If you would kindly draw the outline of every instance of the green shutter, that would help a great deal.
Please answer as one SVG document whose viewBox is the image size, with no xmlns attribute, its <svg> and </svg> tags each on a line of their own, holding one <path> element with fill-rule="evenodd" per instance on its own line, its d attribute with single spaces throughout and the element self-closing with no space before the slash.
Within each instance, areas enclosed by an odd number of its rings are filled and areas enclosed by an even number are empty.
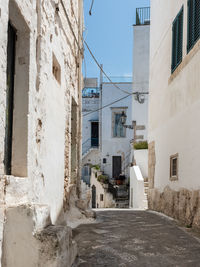
<svg viewBox="0 0 200 267">
<path fill-rule="evenodd" d="M 188 0 L 188 32 L 187 37 L 188 35 L 187 46 L 187 51 L 189 52 L 200 37 L 200 0 Z"/>
<path fill-rule="evenodd" d="M 173 22 L 172 29 L 172 60 L 171 71 L 173 72 L 181 62 L 182 60 L 182 55 L 183 37 L 183 6 L 177 16 Z"/>
</svg>

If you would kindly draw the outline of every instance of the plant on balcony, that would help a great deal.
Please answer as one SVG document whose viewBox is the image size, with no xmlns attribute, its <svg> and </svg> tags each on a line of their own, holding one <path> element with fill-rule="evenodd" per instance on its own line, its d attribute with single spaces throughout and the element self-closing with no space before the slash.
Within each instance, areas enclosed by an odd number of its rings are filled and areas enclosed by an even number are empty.
<svg viewBox="0 0 200 267">
<path fill-rule="evenodd" d="M 148 149 L 148 142 L 146 141 L 142 141 L 138 142 L 134 144 L 134 148 L 135 150 Z"/>
<path fill-rule="evenodd" d="M 107 175 L 99 175 L 97 179 L 98 181 L 99 182 L 104 184 L 108 184 L 109 183 L 109 179 Z"/>
</svg>

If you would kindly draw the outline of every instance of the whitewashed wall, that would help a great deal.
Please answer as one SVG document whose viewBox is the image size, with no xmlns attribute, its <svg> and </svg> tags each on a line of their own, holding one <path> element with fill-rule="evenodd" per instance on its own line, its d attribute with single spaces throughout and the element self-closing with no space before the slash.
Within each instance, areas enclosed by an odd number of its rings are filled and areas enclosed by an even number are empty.
<svg viewBox="0 0 200 267">
<path fill-rule="evenodd" d="M 134 35 L 133 58 L 133 92 L 149 92 L 149 67 L 150 45 L 150 25 L 134 25 L 133 30 Z M 132 111 L 132 120 L 136 121 L 137 125 L 145 125 L 146 129 L 141 131 L 137 131 L 137 135 L 144 135 L 144 140 L 147 140 L 148 136 L 148 106 L 149 96 L 146 94 L 144 94 L 145 100 L 143 104 L 141 104 L 136 100 L 136 96 L 133 94 Z"/>
<path fill-rule="evenodd" d="M 28 147 L 27 150 L 27 176 L 32 185 L 32 189 L 30 193 L 30 200 L 34 202 L 50 205 L 52 221 L 56 222 L 63 205 L 65 170 L 67 165 L 68 178 L 69 180 L 70 164 L 66 163 L 65 153 L 66 145 L 68 141 L 68 147 L 69 163 L 70 161 L 70 142 L 71 108 L 72 96 L 80 109 L 81 105 L 80 93 L 81 87 L 81 61 L 78 69 L 76 54 L 79 57 L 77 46 L 74 42 L 74 37 L 67 22 L 63 8 L 59 4 L 59 11 L 56 13 L 56 5 L 55 1 L 31 0 L 16 0 L 10 1 L 10 9 L 9 9 L 9 0 L 1 1 L 0 6 L 1 10 L 0 15 L 1 34 L 0 41 L 0 75 L 1 83 L 0 88 L 1 96 L 0 115 L 1 119 L 0 128 L 0 174 L 4 176 L 4 166 L 3 162 L 4 156 L 5 119 L 6 97 L 7 37 L 7 29 L 9 14 L 10 10 L 10 19 L 14 26 L 19 29 L 18 34 L 22 33 L 28 36 L 30 45 L 28 48 L 28 56 L 22 56 L 17 54 L 16 60 L 16 64 L 22 65 L 28 63 L 27 69 L 27 73 L 21 72 L 21 80 L 24 76 L 29 75 L 28 92 L 28 103 L 21 103 L 21 106 L 28 105 L 28 114 L 24 115 L 28 117 L 27 136 Z M 75 18 L 79 19 L 81 12 L 81 1 L 78 0 L 65 2 L 65 6 L 77 38 L 78 26 Z M 61 68 L 61 81 L 59 85 L 52 73 L 52 58 L 54 52 Z M 19 124 L 20 131 L 22 137 L 26 129 Z M 12 147 L 17 156 L 17 147 Z M 19 84 L 16 84 L 16 90 L 20 89 Z M 80 147 L 81 137 L 78 141 Z M 77 127 L 80 135 L 80 127 Z M 21 19 L 24 24 L 20 24 Z"/>
<path fill-rule="evenodd" d="M 129 96 L 121 101 L 103 109 L 102 112 L 102 151 L 101 160 L 102 158 L 101 164 L 102 170 L 112 178 L 112 156 L 122 156 L 122 170 L 124 170 L 125 166 L 128 162 L 130 157 L 129 156 L 125 163 L 125 158 L 130 152 L 130 142 L 133 138 L 133 130 L 126 129 L 126 137 L 118 138 L 112 136 L 112 108 L 127 107 L 126 111 L 127 119 L 126 124 L 132 125 L 132 96 Z M 102 83 L 102 107 L 115 101 L 128 95 L 127 94 L 116 89 L 112 84 L 108 83 Z M 130 93 L 132 92 L 132 83 L 116 83 L 120 88 Z M 106 164 L 103 164 L 103 158 L 106 158 L 107 162 Z M 126 168 L 126 173 L 128 176 L 128 168 Z"/>
<path fill-rule="evenodd" d="M 156 162 L 155 169 L 155 187 L 161 191 L 168 185 L 174 190 L 178 190 L 185 188 L 192 190 L 200 189 L 200 184 L 199 180 L 200 174 L 199 162 L 200 148 L 199 142 L 200 128 L 198 121 L 200 114 L 200 99 L 199 80 L 200 58 L 200 42 L 198 41 L 194 48 L 187 55 L 187 0 L 171 1 L 162 1 L 156 0 L 152 1 L 151 16 L 151 51 L 150 64 L 151 68 L 150 77 L 150 96 L 149 119 L 149 141 L 155 141 Z M 183 4 L 184 6 L 183 55 L 183 61 L 177 71 L 171 76 L 172 35 L 172 23 L 180 10 Z M 170 159 L 170 155 L 179 153 L 178 169 L 179 173 L 178 181 L 169 181 Z"/>
</svg>

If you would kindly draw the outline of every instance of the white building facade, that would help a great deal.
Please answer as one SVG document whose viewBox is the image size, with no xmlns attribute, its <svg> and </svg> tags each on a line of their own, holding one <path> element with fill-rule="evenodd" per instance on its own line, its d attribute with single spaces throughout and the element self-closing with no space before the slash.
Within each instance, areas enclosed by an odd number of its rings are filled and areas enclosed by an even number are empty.
<svg viewBox="0 0 200 267">
<path fill-rule="evenodd" d="M 131 147 L 130 143 L 133 138 L 133 130 L 127 129 L 122 126 L 121 121 L 121 116 L 123 111 L 127 115 L 126 124 L 132 125 L 132 83 L 128 82 L 116 83 L 116 84 L 121 90 L 117 89 L 113 84 L 104 82 L 102 85 L 102 107 L 106 106 L 108 107 L 103 108 L 101 112 L 101 138 L 100 142 L 101 154 L 101 168 L 104 173 L 108 175 L 110 179 L 116 179 L 121 174 L 125 175 L 127 179 L 129 176 L 129 167 L 130 161 Z M 107 106 L 109 104 L 118 100 L 122 98 L 125 98 L 120 101 L 111 105 Z M 122 90 L 127 92 L 120 91 Z"/>
<path fill-rule="evenodd" d="M 200 175 L 199 160 L 200 148 L 199 141 L 200 127 L 197 119 L 200 115 L 200 95 L 199 84 L 200 54 L 200 30 L 199 32 L 200 8 L 199 1 L 183 0 L 175 1 L 171 0 L 167 1 L 162 1 L 157 0 L 152 1 L 151 12 L 150 71 L 150 96 L 149 119 L 149 177 L 150 181 L 149 202 L 150 209 L 161 211 L 175 218 L 180 220 L 185 224 L 196 227 L 200 227 L 200 183 L 199 179 Z"/>
<path fill-rule="evenodd" d="M 148 115 L 149 93 L 149 68 L 150 46 L 150 10 L 149 6 L 144 8 L 136 8 L 136 22 L 133 26 L 134 43 L 133 48 L 133 89 L 132 112 L 132 119 L 134 122 L 134 140 L 132 150 L 132 163 L 137 166 L 132 166 L 130 172 L 130 196 L 129 203 L 130 208 L 147 208 L 147 195 L 146 195 L 148 187 L 148 151 L 147 146 L 142 149 L 136 149 L 136 144 L 142 142 L 147 142 L 148 138 Z"/>
<path fill-rule="evenodd" d="M 67 224 L 69 217 L 71 206 L 78 202 L 80 193 L 81 129 L 81 102 L 82 74 L 81 70 L 82 60 L 82 45 L 81 36 L 83 28 L 83 4 L 81 0 L 69 1 L 59 1 L 27 0 L 2 0 L 0 4 L 0 26 L 1 30 L 0 47 L 0 59 L 1 63 L 0 70 L 0 103 L 0 180 L 1 200 L 0 204 L 1 227 L 1 240 L 3 240 L 3 266 L 15 267 L 40 266 L 71 266 L 76 254 L 76 246 L 72 241 L 72 233 Z M 63 227 L 56 227 L 61 223 Z"/>
</svg>

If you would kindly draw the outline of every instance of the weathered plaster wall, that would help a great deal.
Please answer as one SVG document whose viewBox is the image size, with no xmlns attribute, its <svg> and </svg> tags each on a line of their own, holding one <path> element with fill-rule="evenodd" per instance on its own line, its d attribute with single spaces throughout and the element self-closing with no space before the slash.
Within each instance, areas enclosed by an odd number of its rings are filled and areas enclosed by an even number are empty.
<svg viewBox="0 0 200 267">
<path fill-rule="evenodd" d="M 101 159 L 106 158 L 107 162 L 105 165 L 101 160 L 102 170 L 112 179 L 112 156 L 122 156 L 122 171 L 128 175 L 129 171 L 127 166 L 129 163 L 131 150 L 130 147 L 130 142 L 133 138 L 133 130 L 126 129 L 126 136 L 121 138 L 113 137 L 112 124 L 112 109 L 117 108 L 125 108 L 126 113 L 127 117 L 126 124 L 131 126 L 132 122 L 132 97 L 130 96 L 123 100 L 110 106 L 103 109 L 102 112 L 102 152 Z M 102 83 L 102 107 L 121 98 L 127 96 L 127 94 L 115 88 L 112 84 L 108 83 Z M 126 91 L 132 93 L 132 83 L 118 83 L 117 86 Z"/>
<path fill-rule="evenodd" d="M 35 1 L 17 1 L 12 0 L 10 4 L 10 19 L 13 24 L 18 29 L 18 34 L 25 32 L 24 28 L 29 30 L 29 40 L 28 57 L 16 54 L 16 71 L 20 70 L 17 64 L 27 63 L 29 81 L 27 87 L 29 99 L 22 101 L 26 103 L 18 103 L 22 106 L 28 106 L 28 113 L 21 114 L 28 119 L 28 135 L 25 127 L 20 124 L 21 120 L 14 121 L 15 128 L 24 138 L 24 142 L 28 142 L 28 147 L 26 155 L 27 175 L 32 184 L 32 201 L 41 202 L 48 204 L 52 207 L 51 214 L 53 221 L 57 219 L 63 203 L 65 168 L 65 142 L 70 145 L 71 103 L 73 97 L 80 109 L 80 93 L 81 83 L 80 69 L 81 65 L 79 52 L 65 15 L 63 7 L 59 4 L 59 11 L 56 12 L 55 1 L 46 2 L 41 0 Z M 7 27 L 9 12 L 9 6 L 8 1 L 2 1 L 1 8 L 1 23 L 4 24 L 3 31 L 1 35 L 1 72 L 2 79 L 1 98 L 2 106 L 1 119 L 2 123 L 1 148 L 2 165 L 4 155 L 4 138 L 6 90 L 6 69 Z M 69 2 L 65 6 L 77 38 L 78 40 L 78 25 L 80 18 L 79 5 L 82 1 Z M 52 59 L 53 53 L 61 67 L 61 81 L 59 84 L 52 72 Z M 16 82 L 15 86 L 16 96 L 20 93 L 21 85 Z M 16 153 L 19 148 L 19 144 L 13 146 L 13 153 Z M 23 72 L 18 74 L 19 80 L 23 80 Z M 66 154 L 70 155 L 70 147 L 68 145 Z M 1 174 L 4 174 L 3 165 L 1 167 Z M 18 165 L 23 165 L 23 163 L 18 162 Z M 15 12 L 19 15 L 15 18 Z M 67 165 L 68 169 L 70 169 L 70 164 Z M 24 24 L 20 23 L 22 19 Z M 14 131 L 14 140 L 16 135 Z M 21 19 L 17 19 L 20 15 Z M 17 42 L 17 46 L 21 44 Z M 15 174 L 14 167 L 13 174 Z"/>
<path fill-rule="evenodd" d="M 95 186 L 96 190 L 96 208 L 111 208 L 115 207 L 115 202 L 111 193 L 109 193 L 107 189 L 107 185 L 101 183 L 97 181 L 98 176 L 102 174 L 103 173 L 94 169 L 92 169 L 91 178 L 91 183 L 90 187 L 91 195 L 91 202 L 92 200 L 92 187 Z M 103 201 L 101 201 L 100 195 L 103 195 Z M 91 205 L 92 207 L 92 204 Z"/>
<path fill-rule="evenodd" d="M 168 212 L 173 216 L 177 217 L 177 213 L 179 209 L 178 218 L 184 217 L 185 204 L 182 202 L 192 198 L 187 194 L 191 195 L 200 189 L 199 177 L 200 175 L 199 162 L 200 146 L 198 142 L 200 132 L 200 128 L 196 119 L 199 115 L 200 105 L 199 76 L 200 59 L 199 40 L 191 51 L 187 54 L 187 0 L 171 1 L 162 1 L 156 0 L 151 3 L 151 12 L 150 71 L 150 96 L 149 119 L 149 142 L 154 142 L 155 154 L 152 159 L 150 158 L 151 163 L 155 162 L 155 173 L 151 167 L 152 174 L 154 174 L 154 193 L 150 193 L 150 203 L 152 208 L 158 209 L 156 205 L 162 205 L 161 211 L 168 213 L 167 202 L 170 201 L 169 205 L 173 208 L 173 212 Z M 172 23 L 183 5 L 184 6 L 183 51 L 183 61 L 171 76 L 172 34 Z M 178 181 L 170 181 L 170 156 L 177 153 L 179 154 L 178 165 Z M 191 209 L 196 209 L 196 204 L 190 202 Z M 179 200 L 173 196 L 178 194 L 182 197 Z M 160 204 L 155 202 L 160 200 L 160 193 L 162 199 Z M 180 193 L 185 190 L 184 194 Z"/>
<path fill-rule="evenodd" d="M 1 30 L 0 43 L 0 59 L 1 63 L 0 70 L 0 145 L 0 174 L 5 180 L 4 163 L 5 116 L 6 102 L 6 80 L 7 58 L 7 28 L 9 19 L 17 31 L 18 37 L 17 41 L 16 66 L 15 101 L 14 105 L 15 111 L 14 121 L 12 173 L 15 177 L 8 177 L 5 182 L 4 199 L 1 203 L 6 209 L 13 205 L 36 203 L 40 205 L 48 205 L 50 217 L 53 224 L 59 224 L 63 216 L 63 207 L 70 209 L 70 203 L 74 205 L 79 196 L 80 188 L 81 128 L 81 101 L 82 77 L 81 73 L 82 55 L 81 33 L 83 26 L 82 12 L 83 12 L 82 0 L 68 1 L 63 1 L 64 8 L 61 0 L 57 6 L 58 1 L 34 0 L 0 0 L 0 26 Z M 73 146 L 72 141 L 72 122 L 71 118 L 72 108 L 72 97 L 77 107 L 76 114 L 76 130 L 73 134 L 73 141 L 76 145 L 76 180 L 71 180 L 71 158 Z M 53 55 L 57 60 L 60 73 L 60 82 L 53 76 Z M 6 221 L 9 230 L 11 216 Z M 69 198 L 72 191 L 73 201 Z M 9 237 L 4 241 L 9 243 Z M 76 39 L 73 34 L 71 28 L 73 29 Z M 66 16 L 67 11 L 69 22 Z M 20 179 L 19 176 L 26 176 Z"/>
</svg>

